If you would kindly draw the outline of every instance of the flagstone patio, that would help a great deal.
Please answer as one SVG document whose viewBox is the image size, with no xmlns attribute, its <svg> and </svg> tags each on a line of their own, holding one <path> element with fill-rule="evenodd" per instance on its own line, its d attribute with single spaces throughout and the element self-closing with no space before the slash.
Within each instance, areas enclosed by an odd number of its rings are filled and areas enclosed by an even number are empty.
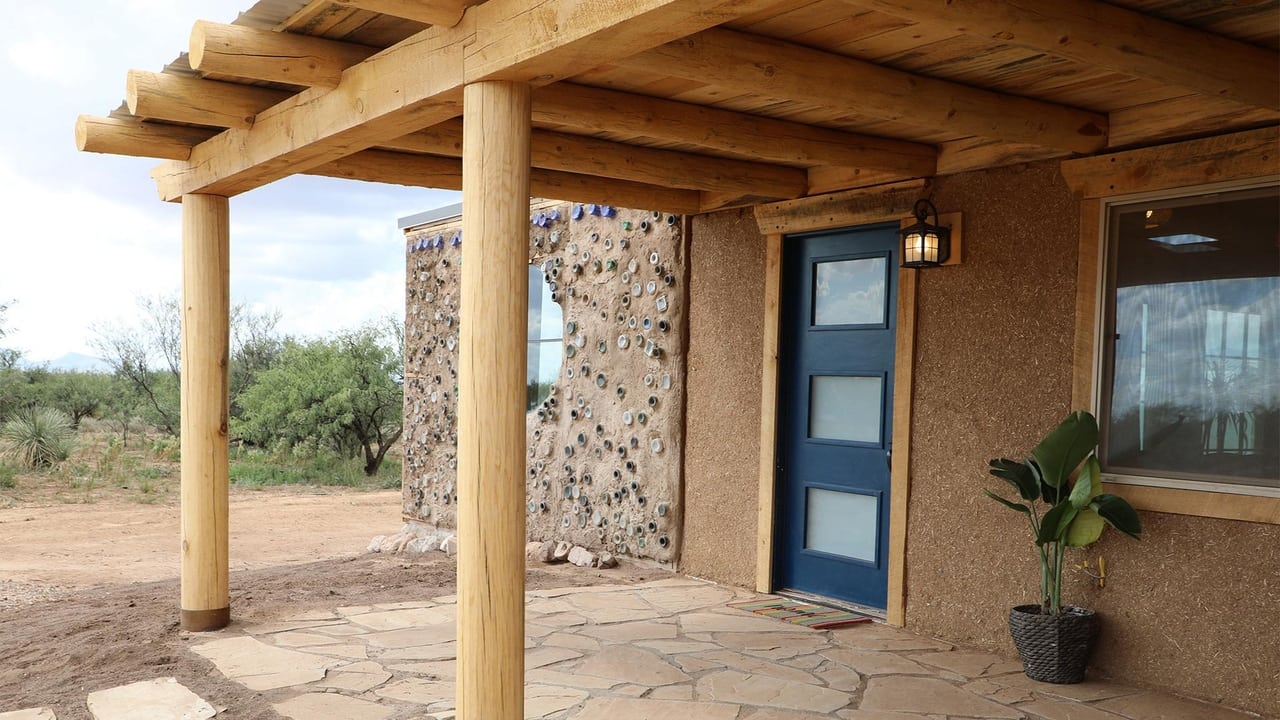
<svg viewBox="0 0 1280 720">
<path fill-rule="evenodd" d="M 532 591 L 527 595 L 526 718 L 553 720 L 822 720 L 935 720 L 955 718 L 1054 720 L 1243 720 L 1249 716 L 1217 706 L 1101 681 L 1065 686 L 1041 684 L 1024 677 L 1018 664 L 994 655 L 959 648 L 884 625 L 866 623 L 826 631 L 812 630 L 730 608 L 725 604 L 759 597 L 746 591 L 684 578 L 671 578 L 634 586 L 604 586 Z M 298 720 L 447 720 L 454 717 L 455 667 L 455 596 L 420 601 L 309 612 L 280 622 L 228 629 L 192 647 L 228 677 L 266 695 L 281 715 Z"/>
</svg>

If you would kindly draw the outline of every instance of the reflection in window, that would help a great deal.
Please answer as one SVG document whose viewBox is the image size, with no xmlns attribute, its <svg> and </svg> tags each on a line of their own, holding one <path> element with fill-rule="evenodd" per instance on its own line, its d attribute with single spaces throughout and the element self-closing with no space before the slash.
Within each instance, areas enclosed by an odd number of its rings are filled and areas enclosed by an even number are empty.
<svg viewBox="0 0 1280 720">
<path fill-rule="evenodd" d="M 1152 205 L 1129 206 L 1113 211 L 1109 318 L 1114 344 L 1110 357 L 1109 403 L 1104 434 L 1104 460 L 1109 472 L 1280 487 L 1280 209 L 1276 188 Z"/>
<path fill-rule="evenodd" d="M 815 274 L 813 308 L 813 325 L 885 324 L 886 320 L 886 275 L 887 262 L 885 257 L 875 257 L 848 260 L 820 262 L 815 264 Z"/>
<path fill-rule="evenodd" d="M 561 306 L 552 299 L 550 287 L 545 280 L 542 270 L 536 266 L 529 266 L 527 387 L 527 409 L 531 410 L 545 400 L 559 375 L 562 358 L 563 316 Z"/>
</svg>

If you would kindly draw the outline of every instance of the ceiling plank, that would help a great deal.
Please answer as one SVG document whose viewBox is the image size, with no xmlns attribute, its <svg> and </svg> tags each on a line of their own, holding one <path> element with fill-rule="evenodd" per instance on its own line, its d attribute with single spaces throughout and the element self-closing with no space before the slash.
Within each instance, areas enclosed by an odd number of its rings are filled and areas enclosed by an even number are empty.
<svg viewBox="0 0 1280 720">
<path fill-rule="evenodd" d="M 288 98 L 293 93 L 263 87 L 208 80 L 169 73 L 157 73 L 131 69 L 127 74 L 125 102 L 131 114 L 136 117 L 225 128 L 250 128 L 257 113 Z"/>
<path fill-rule="evenodd" d="M 933 146 L 840 131 L 720 109 L 568 83 L 558 83 L 534 91 L 533 121 L 589 132 L 615 132 L 686 144 L 743 157 L 802 166 L 839 166 L 890 171 L 912 176 L 933 175 L 937 152 Z"/>
<path fill-rule="evenodd" d="M 575 202 L 595 202 L 681 213 L 697 213 L 700 206 L 700 194 L 696 191 L 534 168 L 531 172 L 531 192 L 536 196 Z M 378 150 L 366 150 L 311 169 L 307 174 L 428 188 L 460 190 L 462 181 L 462 162 L 457 158 L 401 153 Z"/>
<path fill-rule="evenodd" d="M 481 0 L 330 0 L 333 4 L 416 21 L 424 24 L 451 27 L 459 22 L 468 7 L 478 4 Z"/>
<path fill-rule="evenodd" d="M 972 136 L 1038 145 L 1087 154 L 1107 146 L 1107 119 L 1105 115 L 1047 102 L 1005 94 L 897 70 L 856 59 L 759 36 L 715 28 L 618 61 L 619 65 L 695 80 L 728 90 L 848 110 L 874 117 Z"/>
<path fill-rule="evenodd" d="M 1095 0 L 946 0 L 844 0 L 848 4 L 1003 42 L 1026 47 L 1126 75 L 1171 85 L 1261 108 L 1280 109 L 1280 55 L 1274 51 Z"/>
<path fill-rule="evenodd" d="M 209 129 L 142 121 L 138 119 L 110 118 L 81 115 L 76 120 L 75 135 L 77 148 L 81 151 L 119 155 L 177 160 L 184 160 L 189 157 L 194 146 L 210 138 L 216 131 Z"/>
<path fill-rule="evenodd" d="M 195 23 L 189 40 L 189 62 L 192 68 L 206 73 L 303 86 L 332 88 L 338 85 L 345 69 L 366 59 L 379 50 L 373 47 L 296 34 L 263 30 L 242 26 L 222 24 L 201 20 Z"/>
<path fill-rule="evenodd" d="M 776 199 L 799 197 L 807 193 L 807 174 L 801 169 L 644 147 L 570 134 L 534 130 L 531 137 L 531 164 L 536 167 L 592 176 L 625 180 L 677 188 L 726 192 L 755 192 Z M 389 149 L 454 157 L 462 157 L 463 120 L 455 119 L 380 145 Z"/>
<path fill-rule="evenodd" d="M 584 50 L 595 63 L 609 63 L 640 48 L 638 42 L 650 47 L 716 24 L 730 16 L 747 14 L 777 0 L 543 0 L 538 7 L 567 21 L 552 28 L 545 26 L 519 46 L 514 39 L 527 21 L 525 0 L 490 0 L 466 13 L 462 22 L 453 28 L 431 27 L 346 70 L 336 89 L 311 88 L 258 115 L 251 130 L 230 129 L 194 149 L 188 162 L 159 165 L 153 172 L 161 198 L 172 201 L 189 192 L 234 195 L 461 115 L 464 53 L 474 53 L 478 40 L 474 28 L 483 20 L 490 38 L 501 39 L 502 54 L 478 56 L 490 73 L 501 73 L 505 63 L 518 68 L 507 74 L 526 81 L 551 82 L 557 72 L 581 71 Z"/>
</svg>

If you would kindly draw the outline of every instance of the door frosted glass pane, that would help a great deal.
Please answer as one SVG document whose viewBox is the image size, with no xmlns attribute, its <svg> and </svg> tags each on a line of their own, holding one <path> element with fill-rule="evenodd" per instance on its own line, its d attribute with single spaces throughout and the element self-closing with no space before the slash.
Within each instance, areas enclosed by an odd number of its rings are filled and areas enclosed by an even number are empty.
<svg viewBox="0 0 1280 720">
<path fill-rule="evenodd" d="M 886 258 L 876 257 L 839 261 L 823 262 L 815 264 L 815 276 L 813 306 L 813 325 L 884 324 L 886 315 Z"/>
<path fill-rule="evenodd" d="M 877 557 L 878 519 L 878 502 L 875 496 L 840 492 L 818 488 L 806 488 L 806 501 L 805 548 L 865 561 L 875 562 Z"/>
<path fill-rule="evenodd" d="M 882 396 L 882 376 L 813 376 L 811 380 L 810 401 L 809 437 L 817 439 L 827 439 L 874 443 L 881 443 Z"/>
</svg>

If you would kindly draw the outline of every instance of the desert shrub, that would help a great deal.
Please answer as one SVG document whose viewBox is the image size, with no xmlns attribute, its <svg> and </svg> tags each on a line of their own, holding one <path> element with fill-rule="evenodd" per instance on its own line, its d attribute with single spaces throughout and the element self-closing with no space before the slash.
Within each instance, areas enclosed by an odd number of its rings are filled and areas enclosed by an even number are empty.
<svg viewBox="0 0 1280 720">
<path fill-rule="evenodd" d="M 16 477 L 18 473 L 18 468 L 7 463 L 0 462 L 0 489 L 14 489 L 17 485 Z"/>
<path fill-rule="evenodd" d="M 66 460 L 75 446 L 76 434 L 71 418 L 61 411 L 46 407 L 33 407 L 18 412 L 0 428 L 0 456 L 15 460 L 29 468 L 45 468 Z"/>
</svg>

